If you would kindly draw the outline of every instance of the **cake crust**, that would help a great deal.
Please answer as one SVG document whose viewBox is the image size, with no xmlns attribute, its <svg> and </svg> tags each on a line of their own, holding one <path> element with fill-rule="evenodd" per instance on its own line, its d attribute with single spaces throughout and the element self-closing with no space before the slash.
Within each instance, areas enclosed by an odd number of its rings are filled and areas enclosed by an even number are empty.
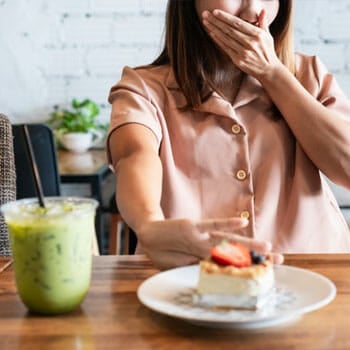
<svg viewBox="0 0 350 350">
<path fill-rule="evenodd" d="M 200 263 L 200 267 L 201 271 L 210 274 L 221 274 L 243 278 L 250 279 L 255 279 L 265 275 L 268 270 L 272 268 L 272 263 L 268 257 L 263 263 L 258 264 L 254 264 L 250 266 L 244 267 L 226 266 L 218 265 L 217 263 L 210 260 L 202 260 Z"/>
</svg>

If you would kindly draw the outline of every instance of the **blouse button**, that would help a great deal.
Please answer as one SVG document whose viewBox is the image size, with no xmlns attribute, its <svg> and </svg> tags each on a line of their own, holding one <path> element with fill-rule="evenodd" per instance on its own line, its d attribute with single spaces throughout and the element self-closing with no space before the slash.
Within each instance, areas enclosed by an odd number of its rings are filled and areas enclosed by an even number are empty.
<svg viewBox="0 0 350 350">
<path fill-rule="evenodd" d="M 242 170 L 238 170 L 236 174 L 236 177 L 237 179 L 242 181 L 246 179 L 247 175 L 246 171 Z"/>
<path fill-rule="evenodd" d="M 241 129 L 241 128 L 238 124 L 234 124 L 231 129 L 234 135 L 235 133 L 236 135 L 240 133 Z"/>
<path fill-rule="evenodd" d="M 244 219 L 249 219 L 250 215 L 251 214 L 247 211 L 242 211 L 240 215 L 241 218 Z"/>
</svg>

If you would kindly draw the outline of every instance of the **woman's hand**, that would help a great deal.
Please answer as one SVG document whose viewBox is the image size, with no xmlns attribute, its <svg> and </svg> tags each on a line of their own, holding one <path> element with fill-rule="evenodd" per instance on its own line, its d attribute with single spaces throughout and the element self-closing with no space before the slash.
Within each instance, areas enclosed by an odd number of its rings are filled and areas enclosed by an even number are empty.
<svg viewBox="0 0 350 350">
<path fill-rule="evenodd" d="M 209 34 L 213 40 L 230 58 L 237 67 L 244 72 L 258 79 L 266 78 L 274 75 L 275 69 L 279 68 L 282 64 L 278 58 L 275 51 L 273 38 L 269 31 L 266 16 L 265 9 L 260 13 L 257 25 L 251 24 L 239 18 L 221 10 L 214 10 L 212 13 L 208 11 L 203 12 L 203 23 Z"/>
<path fill-rule="evenodd" d="M 209 256 L 211 247 L 221 242 L 222 239 L 243 243 L 247 245 L 249 249 L 260 253 L 269 254 L 272 246 L 269 242 L 259 241 L 236 234 L 231 232 L 237 231 L 248 224 L 247 219 L 235 218 L 225 218 L 223 219 L 213 219 L 200 221 L 196 221 L 188 219 L 172 219 L 157 221 L 151 221 L 141 225 L 137 230 L 137 235 L 141 246 L 144 251 L 158 268 L 163 269 L 179 266 L 197 263 L 199 259 Z M 271 257 L 275 263 L 283 263 L 283 255 L 271 253 Z"/>
</svg>

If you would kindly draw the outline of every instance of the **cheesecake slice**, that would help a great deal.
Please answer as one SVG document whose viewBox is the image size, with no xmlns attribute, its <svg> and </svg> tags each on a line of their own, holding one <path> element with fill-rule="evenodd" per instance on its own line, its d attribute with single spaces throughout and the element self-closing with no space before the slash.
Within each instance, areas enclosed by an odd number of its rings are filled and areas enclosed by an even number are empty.
<svg viewBox="0 0 350 350">
<path fill-rule="evenodd" d="M 274 278 L 274 274 L 273 265 L 269 258 L 250 252 L 246 246 L 237 243 L 223 242 L 211 251 L 211 257 L 200 262 L 200 268 L 199 279 L 195 296 L 195 302 L 201 306 L 229 308 L 250 309 L 255 309 L 260 307 L 268 301 L 273 296 Z"/>
</svg>

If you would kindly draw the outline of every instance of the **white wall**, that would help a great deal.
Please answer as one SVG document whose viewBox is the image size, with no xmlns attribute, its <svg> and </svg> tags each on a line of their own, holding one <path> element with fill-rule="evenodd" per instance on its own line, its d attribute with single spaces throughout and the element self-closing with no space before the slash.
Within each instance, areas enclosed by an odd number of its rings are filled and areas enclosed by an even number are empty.
<svg viewBox="0 0 350 350">
<path fill-rule="evenodd" d="M 0 0 L 0 111 L 8 115 L 13 122 L 46 120 L 54 105 L 66 106 L 73 97 L 81 98 L 90 97 L 102 106 L 102 119 L 109 119 L 109 107 L 106 102 L 109 89 L 119 78 L 123 66 L 144 64 L 155 58 L 160 49 L 164 14 L 166 2 L 161 0 Z"/>
<path fill-rule="evenodd" d="M 108 121 L 110 109 L 107 100 L 109 88 L 120 78 L 121 70 L 124 65 L 136 65 L 148 63 L 156 57 L 161 47 L 166 0 L 0 0 L 0 112 L 7 114 L 13 122 L 30 122 L 46 120 L 54 105 L 67 106 L 73 97 L 82 98 L 90 97 L 99 103 L 102 109 L 101 120 Z M 328 67 L 333 72 L 344 91 L 350 96 L 350 0 L 295 0 L 296 7 L 295 22 L 295 35 L 296 49 L 309 54 L 318 54 Z M 350 203 L 350 193 L 342 190 L 337 194 L 343 203 Z"/>
<path fill-rule="evenodd" d="M 46 120 L 54 105 L 66 106 L 73 97 L 81 98 L 90 97 L 102 105 L 102 119 L 109 120 L 109 107 L 106 100 L 110 86 L 119 79 L 122 67 L 127 64 L 131 66 L 150 62 L 158 53 L 162 43 L 163 21 L 166 0 L 0 0 L 0 111 L 9 115 L 14 122 Z M 347 21 L 350 17 L 350 0 L 295 0 L 296 5 L 295 36 L 297 50 L 318 54 L 334 74 L 345 91 L 350 96 L 350 27 Z"/>
</svg>

